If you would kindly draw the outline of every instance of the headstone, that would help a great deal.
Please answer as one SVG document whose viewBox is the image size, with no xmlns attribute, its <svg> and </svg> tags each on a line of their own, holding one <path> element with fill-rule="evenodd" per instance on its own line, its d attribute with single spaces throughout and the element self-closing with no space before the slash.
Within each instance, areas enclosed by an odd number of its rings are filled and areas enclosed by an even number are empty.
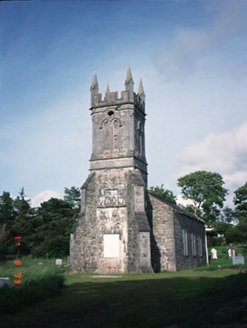
<svg viewBox="0 0 247 328">
<path fill-rule="evenodd" d="M 211 259 L 218 259 L 217 254 L 217 250 L 213 248 L 212 250 L 211 248 Z"/>
<path fill-rule="evenodd" d="M 228 249 L 228 257 L 231 258 L 235 257 L 235 250 L 233 249 Z"/>
<path fill-rule="evenodd" d="M 233 265 L 238 264 L 244 264 L 245 262 L 244 263 L 244 258 L 241 254 L 240 256 L 236 256 L 232 258 L 232 261 Z"/>
<path fill-rule="evenodd" d="M 57 266 L 62 266 L 62 259 L 56 259 L 55 264 Z"/>
<path fill-rule="evenodd" d="M 0 288 L 4 287 L 5 286 L 11 287 L 11 285 L 10 281 L 8 277 L 0 277 Z"/>
</svg>

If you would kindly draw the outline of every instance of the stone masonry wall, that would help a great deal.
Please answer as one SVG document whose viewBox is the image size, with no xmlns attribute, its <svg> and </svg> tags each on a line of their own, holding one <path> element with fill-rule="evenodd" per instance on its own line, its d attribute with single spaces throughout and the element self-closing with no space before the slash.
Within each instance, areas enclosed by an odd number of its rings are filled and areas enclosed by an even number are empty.
<svg viewBox="0 0 247 328">
<path fill-rule="evenodd" d="M 193 267 L 202 266 L 207 264 L 206 256 L 205 233 L 205 227 L 203 221 L 194 217 L 187 213 L 177 206 L 169 203 L 149 194 L 150 200 L 153 208 L 152 215 L 152 236 L 151 240 L 152 244 L 152 265 L 155 272 L 167 270 L 170 271 L 193 268 Z"/>
<path fill-rule="evenodd" d="M 82 209 L 80 214 L 72 229 L 71 238 L 70 263 L 72 272 L 96 272 L 105 273 L 142 272 L 146 263 L 150 263 L 146 271 L 151 270 L 149 235 L 149 227 L 147 219 L 145 216 L 144 189 L 145 184 L 142 178 L 140 171 L 135 169 L 122 168 L 118 169 L 98 170 L 91 174 L 82 188 Z M 106 256 L 104 248 L 106 245 L 107 238 L 115 237 L 119 236 L 119 250 L 115 250 L 116 256 Z M 140 232 L 146 232 L 141 235 L 140 241 Z"/>
<path fill-rule="evenodd" d="M 152 244 L 152 265 L 155 272 L 160 271 L 176 271 L 175 243 L 174 236 L 174 232 L 173 211 L 171 207 L 165 204 L 153 195 L 149 194 L 150 200 L 153 208 L 152 219 L 153 228 L 152 230 L 153 234 L 151 242 Z"/>
<path fill-rule="evenodd" d="M 176 264 L 177 270 L 193 268 L 194 267 L 203 266 L 207 265 L 206 253 L 205 236 L 205 230 L 204 223 L 200 220 L 196 220 L 196 219 L 179 212 L 175 212 L 174 215 L 175 238 L 176 260 Z M 187 255 L 184 254 L 184 246 L 185 240 L 182 239 L 184 235 L 183 230 L 186 231 L 187 237 Z"/>
</svg>

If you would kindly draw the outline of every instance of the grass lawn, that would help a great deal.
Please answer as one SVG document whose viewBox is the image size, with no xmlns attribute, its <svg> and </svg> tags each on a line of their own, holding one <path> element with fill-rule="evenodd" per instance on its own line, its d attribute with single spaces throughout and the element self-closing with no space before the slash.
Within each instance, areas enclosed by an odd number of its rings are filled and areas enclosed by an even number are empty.
<svg viewBox="0 0 247 328">
<path fill-rule="evenodd" d="M 247 328 L 247 266 L 237 269 L 239 266 L 232 266 L 228 259 L 226 247 L 215 247 L 218 251 L 218 260 L 212 260 L 209 267 L 199 268 L 177 272 L 166 272 L 150 275 L 138 275 L 132 274 L 124 275 L 104 276 L 89 274 L 78 274 L 68 275 L 64 274 L 66 268 L 55 268 L 54 260 L 34 259 L 22 258 L 22 283 L 19 288 L 5 289 L 0 289 L 0 316 L 0 327 L 14 327 L 18 328 L 41 327 L 95 328 L 99 327 L 112 328 L 164 328 L 168 327 L 195 328 Z M 10 277 L 13 283 L 13 274 L 16 269 L 12 261 L 0 261 L 0 275 Z M 64 281 L 65 288 L 61 288 L 61 281 Z M 246 249 L 240 250 L 246 257 Z"/>
<path fill-rule="evenodd" d="M 19 313 L 2 317 L 2 323 L 0 327 L 90 327 L 124 328 L 138 327 L 147 328 L 163 328 L 175 325 L 186 328 L 215 327 L 226 324 L 232 323 L 236 324 L 241 323 L 247 323 L 247 303 L 243 302 L 244 296 L 247 296 L 247 273 L 240 273 L 236 271 L 198 271 L 188 270 L 174 273 L 163 273 L 152 275 L 124 275 L 116 277 L 104 277 L 88 274 L 65 275 L 65 286 L 60 296 L 49 299 L 26 309 Z"/>
</svg>

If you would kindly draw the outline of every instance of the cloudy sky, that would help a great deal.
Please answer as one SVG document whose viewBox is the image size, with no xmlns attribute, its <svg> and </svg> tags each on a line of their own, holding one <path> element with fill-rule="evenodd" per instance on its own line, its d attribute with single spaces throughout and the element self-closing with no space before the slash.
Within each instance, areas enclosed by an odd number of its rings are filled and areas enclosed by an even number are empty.
<svg viewBox="0 0 247 328">
<path fill-rule="evenodd" d="M 149 167 L 149 186 L 161 185 L 178 195 L 177 178 L 200 169 L 220 173 L 225 181 L 225 187 L 232 192 L 247 181 L 247 18 L 247 0 L 139 0 L 83 1 L 33 0 L 29 1 L 0 1 L 0 192 L 9 191 L 15 198 L 22 186 L 35 206 L 52 196 L 63 197 L 64 187 L 81 186 L 89 174 L 89 160 L 91 153 L 90 87 L 93 71 L 97 72 L 100 92 L 104 93 L 107 82 L 111 91 L 123 91 L 128 64 L 130 65 L 137 93 L 139 79 L 142 78 L 146 96 L 147 123 L 146 128 L 146 150 Z"/>
</svg>

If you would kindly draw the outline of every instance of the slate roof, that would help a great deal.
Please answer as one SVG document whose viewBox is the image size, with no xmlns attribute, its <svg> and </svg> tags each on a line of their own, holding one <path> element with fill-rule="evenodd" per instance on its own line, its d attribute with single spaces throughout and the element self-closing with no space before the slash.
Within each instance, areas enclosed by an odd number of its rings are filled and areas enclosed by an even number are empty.
<svg viewBox="0 0 247 328">
<path fill-rule="evenodd" d="M 204 224 L 205 224 L 205 221 L 198 217 L 192 214 L 183 208 L 175 204 L 174 204 L 167 200 L 161 198 L 157 196 L 152 194 L 153 193 L 148 192 L 148 194 L 162 202 L 167 205 L 171 207 L 180 214 L 185 215 Z"/>
</svg>

